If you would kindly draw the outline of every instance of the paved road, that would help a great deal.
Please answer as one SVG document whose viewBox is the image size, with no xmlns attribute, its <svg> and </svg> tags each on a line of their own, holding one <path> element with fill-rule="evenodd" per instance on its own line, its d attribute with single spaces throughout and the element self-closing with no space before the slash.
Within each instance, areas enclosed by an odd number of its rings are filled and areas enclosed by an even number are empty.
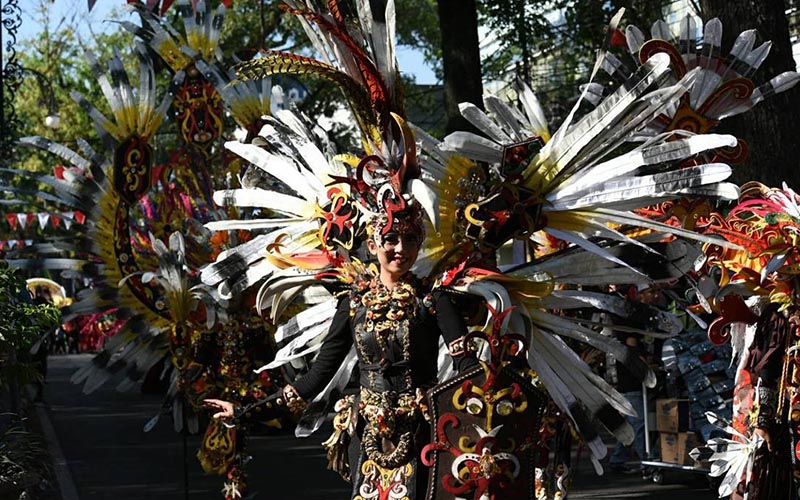
<svg viewBox="0 0 800 500">
<path fill-rule="evenodd" d="M 150 433 L 143 433 L 143 426 L 161 408 L 161 396 L 116 392 L 114 380 L 90 395 L 82 395 L 80 387 L 69 383 L 70 374 L 91 360 L 87 354 L 50 357 L 44 411 L 55 436 L 56 462 L 62 462 L 60 478 L 65 500 L 156 500 L 185 498 L 184 469 L 188 474 L 189 498 L 193 500 L 220 499 L 221 478 L 204 474 L 194 455 L 198 447 L 198 437 L 187 438 L 185 456 L 183 439 L 173 431 L 170 421 L 163 418 Z M 348 487 L 333 473 L 325 470 L 325 458 L 319 443 L 327 436 L 323 433 L 305 440 L 299 440 L 287 435 L 257 436 L 251 442 L 253 459 L 248 467 L 252 489 L 257 500 L 331 500 L 348 498 Z M 647 483 L 636 477 L 609 474 L 599 478 L 591 472 L 585 459 L 579 466 L 570 498 L 617 499 L 640 498 L 672 500 L 678 494 L 682 500 L 710 500 L 717 497 L 708 490 L 706 479 L 697 475 L 675 473 L 662 485 Z"/>
</svg>

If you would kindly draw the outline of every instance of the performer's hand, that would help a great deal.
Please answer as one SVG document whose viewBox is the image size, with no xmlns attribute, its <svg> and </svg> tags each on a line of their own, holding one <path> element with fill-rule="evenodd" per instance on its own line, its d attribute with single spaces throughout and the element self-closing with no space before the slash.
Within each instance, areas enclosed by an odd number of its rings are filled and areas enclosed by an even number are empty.
<svg viewBox="0 0 800 500">
<path fill-rule="evenodd" d="M 303 412 L 307 406 L 307 402 L 300 397 L 295 388 L 291 385 L 287 385 L 282 388 L 281 395 L 276 401 L 276 404 L 280 406 L 284 405 L 293 413 L 298 414 Z"/>
<path fill-rule="evenodd" d="M 234 405 L 230 402 L 217 399 L 204 399 L 204 407 L 218 412 L 213 414 L 213 419 L 219 419 L 232 418 L 234 415 Z"/>
<path fill-rule="evenodd" d="M 756 428 L 754 433 L 762 437 L 766 444 L 769 452 L 772 452 L 773 450 L 770 433 L 766 429 L 762 428 Z"/>
</svg>

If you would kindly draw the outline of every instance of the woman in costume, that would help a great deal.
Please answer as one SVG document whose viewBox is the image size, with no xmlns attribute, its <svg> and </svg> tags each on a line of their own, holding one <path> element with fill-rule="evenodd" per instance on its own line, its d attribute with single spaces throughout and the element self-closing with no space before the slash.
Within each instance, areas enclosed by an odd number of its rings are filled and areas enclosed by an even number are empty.
<svg viewBox="0 0 800 500">
<path fill-rule="evenodd" d="M 440 289 L 432 292 L 409 271 L 417 258 L 424 234 L 421 211 L 411 203 L 408 209 L 389 218 L 385 214 L 375 217 L 369 225 L 367 247 L 370 254 L 378 259 L 379 271 L 358 276 L 349 291 L 340 296 L 333 320 L 316 361 L 308 373 L 283 389 L 281 396 L 290 409 L 298 412 L 326 386 L 340 367 L 351 347 L 355 345 L 360 378 L 359 395 L 339 400 L 337 426 L 345 423 L 354 438 L 349 447 L 349 459 L 333 461 L 331 465 L 345 477 L 352 477 L 354 498 L 360 498 L 377 489 L 381 477 L 390 477 L 393 491 L 403 491 L 412 498 L 426 490 L 427 476 L 418 463 L 422 446 L 429 441 L 430 430 L 423 416 L 423 395 L 437 383 L 437 357 L 439 336 L 450 346 L 456 369 L 475 364 L 474 358 L 466 358 L 461 347 L 466 330 L 464 321 L 445 292 Z M 221 410 L 215 417 L 233 417 L 235 412 L 231 403 L 208 399 L 209 406 Z M 329 457 L 342 457 L 342 441 L 328 443 Z"/>
<path fill-rule="evenodd" d="M 769 304 L 756 323 L 755 335 L 743 368 L 749 375 L 750 382 L 754 382 L 753 403 L 749 416 L 753 437 L 758 436 L 764 443 L 755 455 L 752 477 L 743 482 L 731 498 L 791 500 L 798 498 L 798 479 L 795 472 L 798 416 L 795 409 L 797 401 L 790 401 L 790 397 L 796 398 L 798 377 L 794 369 L 795 363 L 790 351 L 794 351 L 797 342 L 798 310 L 794 304 L 782 312 L 778 304 Z"/>
<path fill-rule="evenodd" d="M 275 330 L 276 359 L 262 369 L 305 363 L 316 355 L 309 373 L 284 389 L 281 400 L 290 407 L 316 409 L 346 383 L 356 362 L 361 366 L 360 405 L 347 399 L 337 404 L 336 435 L 328 442 L 329 458 L 337 470 L 345 470 L 342 441 L 348 429 L 360 439 L 360 453 L 353 453 L 355 488 L 417 490 L 415 435 L 420 422 L 418 392 L 436 381 L 434 354 L 439 334 L 416 335 L 415 323 L 440 329 L 457 369 L 463 368 L 464 329 L 444 295 L 401 279 L 416 260 L 415 271 L 436 285 L 475 295 L 498 312 L 493 331 L 491 363 L 481 363 L 483 377 L 468 370 L 469 384 L 446 387 L 429 398 L 436 435 L 421 458 L 435 470 L 431 486 L 448 490 L 441 498 L 503 494 L 502 498 L 527 498 L 528 457 L 537 445 L 532 427 L 540 417 L 539 389 L 525 393 L 518 375 L 498 379 L 507 351 L 523 354 L 541 386 L 580 431 L 598 467 L 607 450 L 594 426 L 604 427 L 628 443 L 634 434 L 620 414 L 635 414 L 630 404 L 588 368 L 560 337 L 572 338 L 612 354 L 650 385 L 656 381 L 648 367 L 616 340 L 601 336 L 579 320 L 548 312 L 590 306 L 627 315 L 626 301 L 573 288 L 611 283 L 640 284 L 675 277 L 655 275 L 650 269 L 669 274 L 692 261 L 681 241 L 655 250 L 608 226 L 630 225 L 705 240 L 689 231 L 650 221 L 627 211 L 659 199 L 695 194 L 728 196 L 737 189 L 722 182 L 731 172 L 727 165 L 707 163 L 687 169 L 680 166 L 683 159 L 736 142 L 731 136 L 661 136 L 617 158 L 612 153 L 646 118 L 675 103 L 688 89 L 690 78 L 670 85 L 669 58 L 661 53 L 653 57 L 593 111 L 577 119 L 578 104 L 552 137 L 543 121 L 544 114 L 530 88 L 520 86 L 521 110 L 486 95 L 488 114 L 466 103 L 461 112 L 492 140 L 459 131 L 440 142 L 403 121 L 394 56 L 394 3 L 387 2 L 384 22 L 374 20 L 365 1 L 355 17 L 332 0 L 326 13 L 307 6 L 288 9 L 304 24 L 327 63 L 277 51 L 238 67 L 241 79 L 264 77 L 276 73 L 315 73 L 343 88 L 363 136 L 361 153 L 330 155 L 299 117 L 265 117 L 265 124 L 253 144 L 226 143 L 226 148 L 248 161 L 256 175 L 243 174 L 241 188 L 214 193 L 219 205 L 258 207 L 264 219 L 212 221 L 208 229 L 258 231 L 251 240 L 227 250 L 201 272 L 203 283 L 228 298 L 261 283 L 255 305 L 276 318 L 297 298 L 307 307 Z M 498 249 L 511 239 L 529 240 L 540 229 L 577 247 L 500 273 L 490 263 Z M 368 249 L 378 257 L 382 268 L 370 276 L 356 257 L 357 242 L 366 235 Z M 649 329 L 672 332 L 677 323 L 670 315 L 651 310 Z M 324 296 L 332 281 L 347 284 L 354 295 L 336 300 Z M 225 402 L 210 400 L 219 417 L 248 415 Z M 298 436 L 311 434 L 321 422 L 307 411 L 298 428 Z M 427 216 L 428 237 L 418 255 L 405 247 L 422 243 L 422 228 L 422 210 Z M 498 443 L 509 433 L 520 446 L 509 454 Z M 396 266 L 393 280 L 380 279 L 388 265 Z M 503 422 L 495 415 L 521 418 L 518 426 Z M 455 411 L 443 407 L 450 388 Z M 499 401 L 495 395 L 507 390 L 513 401 Z M 659 164 L 658 175 L 639 168 Z M 657 255 L 658 266 L 643 265 Z M 463 425 L 470 413 L 476 425 Z M 488 163 L 491 176 L 477 161 Z M 457 418 L 463 424 L 450 433 Z"/>
</svg>

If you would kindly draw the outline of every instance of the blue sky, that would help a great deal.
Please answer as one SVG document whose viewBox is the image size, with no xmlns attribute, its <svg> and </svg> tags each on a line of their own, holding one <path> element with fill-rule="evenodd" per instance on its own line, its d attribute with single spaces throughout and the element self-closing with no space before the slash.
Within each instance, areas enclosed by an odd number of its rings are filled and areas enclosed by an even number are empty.
<svg viewBox="0 0 800 500">
<path fill-rule="evenodd" d="M 55 0 L 50 4 L 53 21 L 50 26 L 54 26 L 56 21 L 65 16 L 74 17 L 81 20 L 82 36 L 89 36 L 90 30 L 98 32 L 108 29 L 115 29 L 113 25 L 106 21 L 112 14 L 112 10 L 124 10 L 125 0 L 98 0 L 93 10 L 89 14 L 87 0 Z M 398 47 L 397 54 L 399 67 L 403 73 L 414 75 L 418 84 L 432 84 L 437 82 L 432 70 L 425 64 L 422 55 L 419 51 L 410 48 Z M 39 0 L 24 0 L 19 3 L 23 11 L 22 24 L 18 32 L 18 40 L 36 38 L 43 28 L 36 21 L 33 10 L 33 6 L 39 3 Z"/>
<path fill-rule="evenodd" d="M 90 28 L 95 31 L 102 31 L 110 27 L 106 21 L 115 7 L 124 8 L 125 0 L 98 0 L 93 10 L 89 13 L 87 0 L 53 0 L 50 5 L 51 13 L 51 28 L 55 28 L 58 18 L 75 16 L 80 21 L 80 26 L 83 30 L 82 35 L 87 36 Z M 40 0 L 23 0 L 20 4 L 22 11 L 22 24 L 18 33 L 18 39 L 29 39 L 35 37 L 42 31 L 43 27 L 38 23 L 37 16 L 34 9 Z"/>
</svg>

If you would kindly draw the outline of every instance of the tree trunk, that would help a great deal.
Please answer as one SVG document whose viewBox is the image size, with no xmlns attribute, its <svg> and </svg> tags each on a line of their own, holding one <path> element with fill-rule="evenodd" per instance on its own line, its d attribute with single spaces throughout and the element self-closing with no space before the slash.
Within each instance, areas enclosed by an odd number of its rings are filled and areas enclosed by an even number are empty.
<svg viewBox="0 0 800 500">
<path fill-rule="evenodd" d="M 471 102 L 482 108 L 482 87 L 478 32 L 477 11 L 475 0 L 437 0 L 442 42 L 442 55 L 446 120 L 446 134 L 458 130 L 475 130 L 460 114 L 458 108 L 459 102 Z"/>
<path fill-rule="evenodd" d="M 716 131 L 732 134 L 748 142 L 750 154 L 743 164 L 734 165 L 733 181 L 739 183 L 756 180 L 772 187 L 779 187 L 783 180 L 796 189 L 800 184 L 800 142 L 797 138 L 796 124 L 800 106 L 800 87 L 796 86 L 791 90 L 768 98 L 746 113 L 723 121 Z M 795 69 L 787 19 L 785 12 L 787 6 L 784 0 L 702 0 L 704 21 L 718 16 L 723 25 L 722 53 L 728 53 L 739 33 L 748 29 L 757 29 L 760 39 L 757 43 L 771 39 L 773 44 L 769 56 L 752 79 L 757 86 L 783 72 Z"/>
</svg>

